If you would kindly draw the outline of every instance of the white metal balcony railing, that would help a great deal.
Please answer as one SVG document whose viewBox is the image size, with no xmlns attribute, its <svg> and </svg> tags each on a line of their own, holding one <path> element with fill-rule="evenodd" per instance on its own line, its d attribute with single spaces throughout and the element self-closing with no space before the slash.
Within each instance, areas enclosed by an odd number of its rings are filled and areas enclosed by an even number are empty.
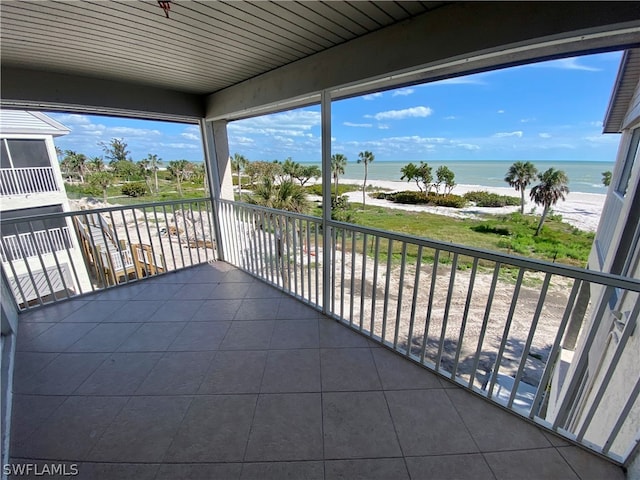
<svg viewBox="0 0 640 480">
<path fill-rule="evenodd" d="M 328 222 L 331 247 L 327 272 L 323 270 L 322 219 L 221 200 L 218 207 L 225 260 L 285 290 L 411 360 L 442 375 L 498 404 L 621 463 L 628 457 L 635 445 L 622 442 L 620 433 L 634 427 L 625 417 L 638 398 L 640 382 L 631 388 L 621 416 L 602 441 L 594 440 L 590 423 L 614 374 L 616 365 L 638 319 L 640 281 L 626 278 L 377 230 L 333 221 Z M 624 329 L 620 333 L 614 361 L 607 370 L 583 422 L 577 422 L 571 410 L 576 399 L 568 394 L 552 416 L 548 417 L 549 391 L 555 369 L 558 365 L 563 338 L 571 323 L 588 319 L 592 313 L 597 319 L 605 319 L 611 298 L 624 298 L 631 307 Z M 603 299 L 595 313 L 593 304 L 576 308 L 584 299 L 578 294 L 583 286 L 600 289 Z M 585 338 L 585 351 L 589 351 L 595 340 L 596 327 Z M 586 360 L 582 359 L 576 370 L 584 369 Z"/>
<path fill-rule="evenodd" d="M 570 267 L 332 221 L 325 223 L 319 218 L 223 200 L 216 203 L 221 250 L 215 253 L 213 207 L 208 198 L 42 216 L 48 218 L 74 218 L 86 265 L 74 265 L 74 271 L 85 267 L 93 277 L 92 291 L 208 261 L 219 255 L 230 263 L 291 294 L 403 356 L 512 411 L 622 463 L 634 446 L 624 441 L 633 425 L 625 419 L 640 394 L 640 382 L 631 387 L 616 424 L 597 441 L 588 428 L 638 318 L 640 281 Z M 602 382 L 594 387 L 595 399 L 577 424 L 572 408 L 576 399 L 568 394 L 549 417 L 549 390 L 569 326 L 592 315 L 601 322 L 609 313 L 607 309 L 612 298 L 622 298 L 632 306 L 618 340 L 612 363 L 602 371 Z M 602 293 L 604 301 L 598 302 L 594 295 L 586 306 L 580 294 L 584 285 Z M 123 259 L 120 265 L 108 265 L 98 260 L 104 250 Z M 594 344 L 597 328 L 592 328 L 584 340 L 585 352 Z M 32 306 L 14 290 L 17 305 L 26 310 Z M 3 265 L 7 276 L 15 275 L 14 262 Z M 29 219 L 0 220 L 1 225 L 24 222 Z M 125 270 L 129 259 L 138 264 L 132 271 Z M 573 392 L 579 392 L 581 384 L 567 386 Z M 57 300 L 38 297 L 38 304 Z M 88 292 L 82 291 L 65 294 L 67 297 Z M 574 365 L 578 373 L 585 365 Z"/>
<path fill-rule="evenodd" d="M 55 174 L 52 167 L 27 167 L 23 168 L 4 168 L 0 169 L 0 195 L 5 196 L 39 193 L 52 192 L 60 191 L 60 187 L 57 183 Z"/>
<path fill-rule="evenodd" d="M 3 235 L 0 244 L 0 255 L 3 263 L 11 260 L 17 260 L 34 257 L 67 249 L 73 246 L 68 226 L 11 235 Z"/>
<path fill-rule="evenodd" d="M 0 219 L 3 237 L 0 243 L 4 272 L 13 287 L 14 298 L 19 308 L 25 310 L 32 307 L 138 280 L 150 276 L 210 261 L 215 259 L 210 199 L 192 199 L 131 206 L 107 208 L 87 211 L 57 213 L 24 218 Z M 66 283 L 59 291 L 54 291 L 51 270 L 52 266 L 62 272 L 62 264 L 71 261 L 72 278 L 75 289 Z M 53 219 L 66 221 L 71 218 L 75 232 L 66 228 L 34 231 L 32 226 L 35 221 Z M 91 278 L 90 286 L 83 288 L 81 278 Z M 29 232 L 13 235 L 5 235 L 18 229 Z M 72 245 L 78 245 L 77 255 L 71 255 Z M 74 258 L 83 258 L 83 263 L 73 262 Z"/>
</svg>

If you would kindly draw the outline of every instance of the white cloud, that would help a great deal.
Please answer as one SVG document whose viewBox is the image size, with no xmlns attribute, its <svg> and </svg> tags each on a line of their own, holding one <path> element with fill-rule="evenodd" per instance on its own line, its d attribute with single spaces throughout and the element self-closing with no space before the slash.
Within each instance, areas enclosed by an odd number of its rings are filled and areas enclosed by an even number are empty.
<svg viewBox="0 0 640 480">
<path fill-rule="evenodd" d="M 412 94 L 416 91 L 414 89 L 410 88 L 405 88 L 407 89 L 403 89 L 397 90 L 392 93 L 392 97 L 401 96 L 407 96 Z"/>
<path fill-rule="evenodd" d="M 389 129 L 391 127 L 387 124 L 378 124 L 378 129 L 385 130 Z"/>
<path fill-rule="evenodd" d="M 180 134 L 183 138 L 190 140 L 198 141 L 200 138 L 199 136 L 193 133 L 188 132 L 184 132 Z"/>
<path fill-rule="evenodd" d="M 365 95 L 362 98 L 365 100 L 373 100 L 377 98 L 379 98 L 383 96 L 383 93 L 379 92 L 376 92 L 376 93 Z"/>
<path fill-rule="evenodd" d="M 539 137 L 542 138 L 550 138 L 552 137 L 549 133 L 541 132 L 543 133 L 539 133 Z"/>
<path fill-rule="evenodd" d="M 521 138 L 523 135 L 523 131 L 514 131 L 512 132 L 499 132 L 494 134 L 493 137 L 495 138 L 516 137 Z"/>
<path fill-rule="evenodd" d="M 368 128 L 372 127 L 372 124 L 370 123 L 357 123 L 347 122 L 343 122 L 344 127 L 345 126 L 352 127 L 359 127 Z"/>
<path fill-rule="evenodd" d="M 406 109 L 398 110 L 392 110 L 388 111 L 380 112 L 372 116 L 370 115 L 365 115 L 366 118 L 374 118 L 377 120 L 381 120 L 390 119 L 395 120 L 409 118 L 422 117 L 426 117 L 430 116 L 434 112 L 431 108 L 423 106 L 419 106 Z"/>
<path fill-rule="evenodd" d="M 532 64 L 529 66 L 540 68 L 551 68 L 567 70 L 577 70 L 595 72 L 602 70 L 599 68 L 590 66 L 580 63 L 579 59 L 574 57 L 575 58 L 568 58 Z"/>
<path fill-rule="evenodd" d="M 56 118 L 54 119 L 66 126 L 75 125 L 86 125 L 91 124 L 91 121 L 87 115 L 77 114 L 59 114 L 55 115 L 49 115 Z"/>
<path fill-rule="evenodd" d="M 532 122 L 536 120 L 533 116 L 532 118 L 524 118 L 519 121 L 522 123 L 527 123 Z"/>
<path fill-rule="evenodd" d="M 505 112 L 505 110 L 501 109 L 496 112 L 499 114 L 504 114 Z"/>
<path fill-rule="evenodd" d="M 603 122 L 601 121 L 593 121 L 588 123 L 592 126 L 598 127 L 602 127 L 603 126 Z"/>
<path fill-rule="evenodd" d="M 473 144 L 463 143 L 459 143 L 455 146 L 471 151 L 480 150 L 481 147 L 477 145 Z"/>
<path fill-rule="evenodd" d="M 457 117 L 453 115 L 450 115 L 443 118 L 446 120 L 452 120 L 457 119 Z"/>
</svg>

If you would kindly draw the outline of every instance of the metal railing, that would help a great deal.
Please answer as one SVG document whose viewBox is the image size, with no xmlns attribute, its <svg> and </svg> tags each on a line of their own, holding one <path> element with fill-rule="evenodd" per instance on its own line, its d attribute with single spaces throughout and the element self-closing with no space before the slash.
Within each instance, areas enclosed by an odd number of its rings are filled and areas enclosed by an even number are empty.
<svg viewBox="0 0 640 480">
<path fill-rule="evenodd" d="M 28 258 L 35 257 L 39 254 L 45 254 L 66 249 L 72 246 L 71 234 L 68 227 L 62 227 L 11 235 L 3 235 L 0 244 L 0 257 L 3 262 Z"/>
<path fill-rule="evenodd" d="M 201 198 L 49 214 L 23 218 L 1 219 L 3 270 L 10 283 L 16 303 L 21 310 L 29 308 L 176 270 L 216 259 L 213 231 L 211 199 Z M 41 221 L 65 222 L 68 226 L 57 230 L 65 231 L 64 241 L 52 230 L 36 231 L 33 224 Z"/>
<path fill-rule="evenodd" d="M 227 261 L 298 297 L 379 343 L 514 412 L 619 461 L 625 459 L 631 446 L 615 440 L 628 425 L 621 421 L 605 434 L 590 431 L 592 418 L 614 374 L 610 367 L 606 376 L 594 384 L 591 394 L 583 392 L 581 398 L 564 397 L 549 399 L 552 388 L 559 390 L 563 377 L 558 370 L 565 332 L 593 319 L 590 333 L 624 315 L 624 327 L 620 327 L 614 356 L 624 349 L 638 317 L 640 281 L 576 268 L 414 237 L 333 221 L 328 222 L 328 232 L 323 232 L 321 219 L 234 202 L 219 201 L 219 211 L 223 234 L 222 240 Z M 330 265 L 322 265 L 322 234 L 331 235 Z M 623 407 L 629 411 L 637 399 L 640 388 L 630 389 Z M 595 334 L 586 336 L 584 348 L 588 352 L 596 338 Z M 571 411 L 577 402 L 592 405 L 583 412 Z M 324 288 L 330 291 L 330 305 L 322 305 Z M 583 364 L 569 365 L 578 372 L 587 365 Z M 587 395 L 596 395 L 592 404 Z"/>
<path fill-rule="evenodd" d="M 0 169 L 0 195 L 5 196 L 36 193 L 55 192 L 60 190 L 56 180 L 56 176 L 52 167 L 25 167 L 23 168 L 4 168 Z"/>
</svg>

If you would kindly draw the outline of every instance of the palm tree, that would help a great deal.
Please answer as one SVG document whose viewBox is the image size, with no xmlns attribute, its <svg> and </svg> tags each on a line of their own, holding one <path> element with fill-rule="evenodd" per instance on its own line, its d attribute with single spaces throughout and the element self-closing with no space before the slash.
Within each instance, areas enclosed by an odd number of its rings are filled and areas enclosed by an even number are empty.
<svg viewBox="0 0 640 480">
<path fill-rule="evenodd" d="M 158 181 L 158 172 L 159 168 L 162 163 L 162 159 L 155 154 L 148 154 L 147 159 L 145 159 L 146 164 L 148 170 L 153 171 L 154 175 L 155 190 L 155 194 L 158 194 L 159 190 Z"/>
<path fill-rule="evenodd" d="M 231 160 L 232 171 L 236 171 L 238 178 L 238 194 L 241 195 L 242 186 L 241 185 L 241 171 L 246 167 L 249 162 L 247 158 L 240 154 L 235 153 L 233 158 Z"/>
<path fill-rule="evenodd" d="M 186 160 L 177 160 L 169 162 L 168 169 L 176 181 L 177 187 L 178 192 L 181 197 L 183 196 L 182 185 L 182 181 L 186 179 L 187 175 L 191 168 L 190 162 Z"/>
<path fill-rule="evenodd" d="M 105 165 L 103 159 L 100 157 L 95 157 L 93 158 L 87 162 L 87 166 L 89 171 L 94 173 L 96 172 L 100 172 L 105 170 Z"/>
<path fill-rule="evenodd" d="M 335 185 L 335 197 L 338 198 L 338 185 L 339 175 L 344 174 L 347 161 L 347 157 L 342 154 L 334 154 L 331 158 L 331 170 L 333 178 Z"/>
<path fill-rule="evenodd" d="M 569 193 L 568 185 L 568 178 L 565 172 L 551 168 L 538 176 L 540 183 L 532 188 L 530 194 L 531 199 L 538 205 L 543 205 L 544 209 L 538 226 L 536 231 L 535 236 L 539 234 L 551 206 L 556 204 L 559 199 L 565 200 L 565 194 Z"/>
<path fill-rule="evenodd" d="M 87 159 L 84 154 L 79 154 L 74 151 L 70 150 L 65 150 L 65 157 L 62 161 L 70 166 L 72 171 L 76 172 L 80 179 L 81 184 L 85 182 L 84 176 L 87 172 L 87 164 L 86 166 Z"/>
<path fill-rule="evenodd" d="M 525 198 L 525 192 L 526 188 L 532 181 L 536 179 L 537 169 L 531 162 L 525 162 L 517 161 L 509 167 L 509 169 L 505 177 L 505 181 L 517 191 L 520 191 L 521 195 L 521 214 L 524 214 Z"/>
<path fill-rule="evenodd" d="M 99 171 L 89 174 L 88 179 L 90 184 L 101 189 L 103 193 L 103 199 L 104 203 L 107 203 L 107 191 L 108 187 L 112 184 L 113 180 L 113 174 L 109 172 L 105 171 Z"/>
<path fill-rule="evenodd" d="M 299 213 L 303 213 L 307 211 L 308 207 L 305 190 L 291 179 L 284 179 L 280 183 L 276 184 L 272 178 L 266 176 L 262 178 L 262 183 L 257 186 L 248 201 L 248 203 L 267 207 L 280 210 L 284 210 Z"/>
<path fill-rule="evenodd" d="M 367 179 L 368 169 L 368 165 L 373 162 L 375 157 L 373 153 L 369 151 L 359 152 L 359 157 L 357 161 L 358 164 L 363 163 L 364 165 L 364 177 L 362 189 L 363 203 L 363 210 L 365 207 L 365 200 L 366 196 L 365 194 Z"/>
</svg>

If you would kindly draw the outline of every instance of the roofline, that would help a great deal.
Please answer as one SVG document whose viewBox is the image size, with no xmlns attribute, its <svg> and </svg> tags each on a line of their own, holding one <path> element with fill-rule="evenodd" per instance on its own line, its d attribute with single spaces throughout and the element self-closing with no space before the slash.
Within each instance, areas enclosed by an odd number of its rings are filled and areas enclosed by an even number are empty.
<svg viewBox="0 0 640 480">
<path fill-rule="evenodd" d="M 619 89 L 624 78 L 629 60 L 630 50 L 625 50 L 622 57 L 617 74 L 616 79 L 613 86 L 608 105 L 603 122 L 603 133 L 620 133 L 621 125 L 611 125 L 611 117 L 616 106 L 617 105 Z"/>
</svg>

